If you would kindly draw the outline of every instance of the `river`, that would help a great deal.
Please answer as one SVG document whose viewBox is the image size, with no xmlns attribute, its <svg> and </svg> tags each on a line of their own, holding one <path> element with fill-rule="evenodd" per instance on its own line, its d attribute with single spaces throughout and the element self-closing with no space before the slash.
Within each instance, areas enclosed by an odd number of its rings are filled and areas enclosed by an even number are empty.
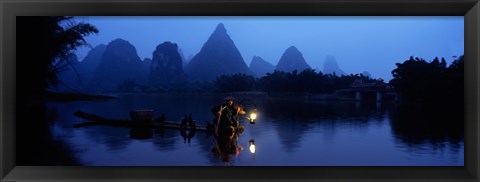
<svg viewBox="0 0 480 182">
<path fill-rule="evenodd" d="M 49 102 L 47 107 L 51 117 L 50 127 L 52 140 L 63 142 L 82 166 L 271 166 L 464 166 L 463 113 L 447 106 L 439 108 L 421 104 L 407 105 L 390 102 L 369 102 L 309 100 L 297 95 L 239 95 L 235 101 L 242 104 L 247 111 L 257 110 L 258 116 L 254 124 L 249 124 L 249 120 L 243 117 L 239 123 L 245 127 L 245 131 L 237 136 L 229 136 L 225 139 L 215 140 L 212 134 L 200 131 L 192 132 L 167 129 L 149 129 L 142 131 L 141 137 L 134 134 L 139 132 L 128 128 L 105 126 L 92 126 L 77 128 L 71 126 L 87 121 L 72 115 L 75 111 L 79 110 L 107 117 L 128 119 L 130 111 L 140 109 L 153 109 L 155 118 L 163 113 L 168 121 L 178 121 L 186 114 L 191 113 L 196 123 L 202 124 L 213 119 L 209 109 L 222 101 L 223 96 L 198 94 L 119 94 L 119 99 L 95 101 Z"/>
</svg>

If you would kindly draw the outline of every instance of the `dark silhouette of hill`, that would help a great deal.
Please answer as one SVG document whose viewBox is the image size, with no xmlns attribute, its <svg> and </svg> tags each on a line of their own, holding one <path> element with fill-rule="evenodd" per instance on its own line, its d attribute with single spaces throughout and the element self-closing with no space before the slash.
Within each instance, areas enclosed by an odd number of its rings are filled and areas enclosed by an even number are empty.
<svg viewBox="0 0 480 182">
<path fill-rule="evenodd" d="M 82 80 L 84 79 L 83 76 L 81 68 L 81 62 L 78 61 L 78 58 L 76 54 L 72 53 L 70 53 L 66 61 L 70 63 L 65 65 L 62 69 L 59 70 L 57 74 L 59 82 L 59 84 L 55 85 L 50 85 L 50 89 L 52 89 L 58 91 L 62 91 L 69 92 L 76 91 L 83 87 L 83 84 Z"/>
<path fill-rule="evenodd" d="M 200 52 L 193 57 L 189 62 L 185 68 L 185 71 L 188 75 L 190 80 L 195 81 L 212 81 L 217 77 L 224 74 L 233 74 L 238 73 L 251 74 L 239 51 L 225 29 L 224 25 L 220 23 L 203 46 Z"/>
<path fill-rule="evenodd" d="M 188 61 L 184 54 L 183 50 L 180 48 L 178 48 L 178 52 L 181 58 L 182 62 L 182 67 L 185 68 L 188 63 L 189 59 Z"/>
<path fill-rule="evenodd" d="M 138 83 L 144 83 L 146 80 L 146 74 L 142 70 L 142 62 L 138 55 L 135 47 L 127 41 L 120 39 L 115 39 L 108 44 L 101 58 L 101 61 L 98 66 L 94 73 L 92 81 L 90 87 L 95 88 L 99 90 L 104 91 L 118 90 L 119 85 L 127 81 L 132 81 Z"/>
<path fill-rule="evenodd" d="M 153 53 L 150 69 L 149 81 L 150 85 L 155 86 L 166 85 L 185 80 L 185 76 L 182 64 L 182 59 L 179 53 L 177 44 L 169 42 L 164 42 L 156 47 L 156 49 Z"/>
<path fill-rule="evenodd" d="M 101 61 L 101 59 L 105 50 L 107 46 L 103 44 L 98 45 L 88 52 L 87 56 L 80 62 L 77 67 L 78 75 L 78 89 L 88 90 L 87 86 L 92 82 L 92 80 L 94 73 Z"/>
<path fill-rule="evenodd" d="M 82 91 L 89 92 L 87 91 L 92 91 L 88 86 L 92 79 L 94 73 L 100 63 L 102 56 L 105 51 L 106 45 L 100 44 L 89 51 L 86 57 L 80 62 L 75 54 L 72 54 L 68 61 L 72 64 L 67 66 L 62 70 L 58 74 L 58 78 L 60 81 L 60 85 L 55 89 L 59 91 L 71 92 Z"/>
<path fill-rule="evenodd" d="M 329 55 L 330 56 L 326 56 L 326 59 L 324 64 L 323 73 L 326 74 L 334 74 L 338 76 L 345 75 L 347 74 L 342 70 L 340 68 L 338 65 L 338 64 L 334 57 Z"/>
<path fill-rule="evenodd" d="M 80 70 L 85 79 L 83 82 L 86 82 L 84 83 L 90 82 L 94 72 L 100 63 L 104 52 L 105 52 L 107 46 L 103 44 L 99 44 L 101 45 L 98 45 L 88 52 L 87 56 L 83 59 L 80 66 Z"/>
<path fill-rule="evenodd" d="M 254 56 L 250 64 L 249 68 L 256 76 L 257 77 L 261 77 L 266 75 L 266 73 L 271 73 L 275 70 L 275 66 L 267 62 L 260 57 L 258 56 Z"/>
<path fill-rule="evenodd" d="M 150 68 L 152 61 L 152 59 L 148 58 L 144 58 L 142 62 L 143 68 L 144 73 L 145 73 L 149 74 L 150 72 Z"/>
<path fill-rule="evenodd" d="M 311 68 L 306 62 L 301 52 L 294 46 L 290 46 L 283 54 L 278 63 L 276 67 L 276 70 L 287 72 L 290 72 L 296 70 L 299 72 L 303 71 L 305 69 L 311 69 Z"/>
<path fill-rule="evenodd" d="M 105 51 L 107 45 L 100 44 L 89 51 L 86 57 L 80 62 L 75 54 L 70 54 L 69 60 L 70 64 L 66 66 L 61 70 L 59 71 L 58 76 L 60 83 L 56 89 L 60 91 L 64 91 L 68 92 L 75 91 L 87 91 L 91 90 L 86 86 L 90 85 L 94 72 L 97 68 Z"/>
</svg>

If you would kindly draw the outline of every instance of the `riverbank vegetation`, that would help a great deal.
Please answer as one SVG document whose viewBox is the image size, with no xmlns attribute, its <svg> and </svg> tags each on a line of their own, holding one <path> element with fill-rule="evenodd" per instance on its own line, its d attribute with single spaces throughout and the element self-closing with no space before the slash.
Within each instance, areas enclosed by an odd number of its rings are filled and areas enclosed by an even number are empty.
<svg viewBox="0 0 480 182">
<path fill-rule="evenodd" d="M 464 57 L 463 55 L 454 60 L 448 67 L 444 58 L 440 60 L 436 58 L 429 62 L 421 58 L 415 58 L 411 57 L 402 63 L 396 63 L 397 68 L 392 71 L 393 79 L 389 82 L 395 89 L 399 95 L 401 100 L 406 101 L 446 102 L 453 103 L 463 103 L 464 97 Z"/>
<path fill-rule="evenodd" d="M 218 91 L 222 92 L 241 91 L 261 91 L 271 93 L 287 92 L 288 93 L 333 93 L 339 89 L 345 89 L 350 87 L 354 80 L 360 79 L 369 82 L 375 81 L 374 80 L 366 76 L 359 74 L 344 75 L 338 76 L 334 74 L 324 74 L 321 72 L 317 72 L 312 69 L 306 69 L 300 72 L 296 71 L 286 72 L 276 70 L 272 73 L 268 73 L 264 76 L 256 79 L 252 76 L 244 74 L 224 75 L 217 78 L 214 82 L 214 88 Z"/>
</svg>

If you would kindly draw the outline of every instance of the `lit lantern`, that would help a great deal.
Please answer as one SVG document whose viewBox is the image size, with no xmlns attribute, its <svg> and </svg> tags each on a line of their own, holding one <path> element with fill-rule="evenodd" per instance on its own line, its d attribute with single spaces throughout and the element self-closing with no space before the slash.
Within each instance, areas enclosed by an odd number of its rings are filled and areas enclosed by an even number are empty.
<svg viewBox="0 0 480 182">
<path fill-rule="evenodd" d="M 256 149 L 255 146 L 254 140 L 250 140 L 249 143 L 249 147 L 250 153 L 255 154 Z"/>
<path fill-rule="evenodd" d="M 250 115 L 249 121 L 250 119 L 250 124 L 255 124 L 255 119 L 257 118 L 257 114 L 255 109 Z"/>
</svg>

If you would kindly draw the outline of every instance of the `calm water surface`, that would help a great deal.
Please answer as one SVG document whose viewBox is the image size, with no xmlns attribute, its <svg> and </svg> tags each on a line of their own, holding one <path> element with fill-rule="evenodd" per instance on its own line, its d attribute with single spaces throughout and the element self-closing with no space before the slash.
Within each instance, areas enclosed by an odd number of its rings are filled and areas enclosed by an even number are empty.
<svg viewBox="0 0 480 182">
<path fill-rule="evenodd" d="M 104 101 L 92 101 L 56 102 L 48 104 L 48 110 L 54 117 L 51 127 L 53 138 L 62 141 L 74 151 L 74 155 L 84 166 L 222 166 L 226 165 L 239 166 L 464 166 L 463 116 L 462 112 L 454 112 L 447 107 L 433 109 L 429 106 L 422 105 L 406 106 L 390 103 L 304 100 L 301 96 L 271 96 L 239 97 L 236 102 L 242 102 L 247 110 L 253 108 L 254 103 L 259 114 L 255 125 L 250 125 L 245 117 L 240 124 L 245 126 L 245 133 L 233 137 L 232 145 L 238 149 L 229 148 L 224 139 L 216 141 L 212 134 L 200 131 L 192 132 L 167 129 L 150 129 L 139 131 L 129 128 L 102 126 L 91 126 L 73 129 L 72 125 L 87 121 L 72 115 L 75 111 L 79 110 L 112 118 L 129 118 L 129 111 L 137 109 L 154 109 L 154 117 L 164 113 L 168 121 L 178 121 L 187 113 L 191 113 L 197 123 L 202 124 L 213 119 L 209 111 L 211 107 L 222 102 L 222 96 L 166 94 L 122 94 L 119 99 Z M 255 151 L 251 151 L 252 140 L 255 146 Z M 144 136 L 138 136 L 134 134 L 139 132 Z"/>
</svg>

